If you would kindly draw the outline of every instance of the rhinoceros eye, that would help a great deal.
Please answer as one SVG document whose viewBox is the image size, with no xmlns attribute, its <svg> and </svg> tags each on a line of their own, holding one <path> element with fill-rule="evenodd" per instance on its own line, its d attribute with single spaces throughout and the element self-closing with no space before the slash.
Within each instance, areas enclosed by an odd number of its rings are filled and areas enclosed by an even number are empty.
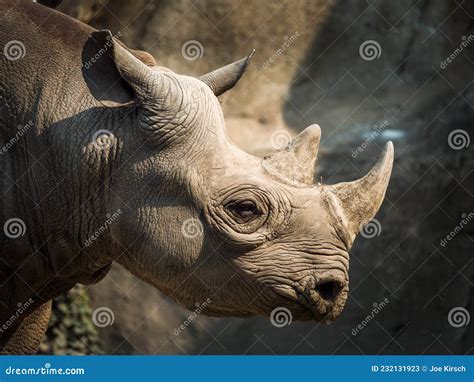
<svg viewBox="0 0 474 382">
<path fill-rule="evenodd" d="M 248 222 L 261 215 L 261 211 L 258 208 L 255 202 L 250 200 L 243 200 L 245 201 L 233 202 L 226 206 L 227 210 L 236 218 L 242 222 Z"/>
</svg>

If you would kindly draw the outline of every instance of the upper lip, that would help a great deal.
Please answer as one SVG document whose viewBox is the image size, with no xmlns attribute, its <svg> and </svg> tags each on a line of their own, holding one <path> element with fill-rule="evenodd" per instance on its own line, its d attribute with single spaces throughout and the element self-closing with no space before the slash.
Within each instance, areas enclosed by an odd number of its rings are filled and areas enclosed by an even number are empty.
<svg viewBox="0 0 474 382">
<path fill-rule="evenodd" d="M 319 305 L 316 304 L 308 299 L 305 293 L 298 293 L 300 301 L 297 302 L 304 306 L 312 312 L 317 321 L 326 322 L 330 322 L 332 319 L 327 319 L 333 307 L 323 302 Z"/>
</svg>

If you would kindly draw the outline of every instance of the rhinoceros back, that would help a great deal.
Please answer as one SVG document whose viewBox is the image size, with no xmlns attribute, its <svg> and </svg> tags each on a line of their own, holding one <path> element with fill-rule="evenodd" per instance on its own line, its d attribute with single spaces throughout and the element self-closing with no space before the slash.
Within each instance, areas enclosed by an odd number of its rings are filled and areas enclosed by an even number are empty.
<svg viewBox="0 0 474 382">
<path fill-rule="evenodd" d="M 93 29 L 65 15 L 30 1 L 17 1 L 3 1 L 0 5 L 0 45 L 3 49 L 0 59 L 2 63 L 0 67 L 0 121 L 3 129 L 15 129 L 33 119 L 37 129 L 41 129 L 44 121 L 53 123 L 55 119 L 67 117 L 68 109 L 57 104 L 60 100 L 62 105 L 69 103 L 73 105 L 82 102 L 87 94 L 81 72 L 81 49 Z"/>
</svg>

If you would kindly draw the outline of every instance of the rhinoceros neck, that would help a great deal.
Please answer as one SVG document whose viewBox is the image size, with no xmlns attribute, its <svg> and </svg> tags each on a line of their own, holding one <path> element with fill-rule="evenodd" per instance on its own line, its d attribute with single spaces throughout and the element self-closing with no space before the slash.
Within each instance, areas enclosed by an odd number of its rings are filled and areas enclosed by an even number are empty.
<svg viewBox="0 0 474 382">
<path fill-rule="evenodd" d="M 51 124 L 45 123 L 36 124 L 30 133 L 26 133 L 0 160 L 0 164 L 5 175 L 2 181 L 2 197 L 0 213 L 2 223 L 10 219 L 17 220 L 23 227 L 24 233 L 18 237 L 2 239 L 2 249 L 0 256 L 8 266 L 7 273 L 13 271 L 17 280 L 22 280 L 33 290 L 43 296 L 50 296 L 52 291 L 64 284 L 65 291 L 77 282 L 86 283 L 94 282 L 98 272 L 111 263 L 109 255 L 112 248 L 106 223 L 114 213 L 110 206 L 112 184 L 115 170 L 119 167 L 121 152 L 118 138 L 126 127 L 133 123 L 134 113 L 125 116 L 117 110 L 92 107 L 69 117 Z M 111 145 L 97 149 L 94 135 L 99 131 L 107 131 L 111 138 Z M 43 115 L 44 121 L 49 116 Z"/>
</svg>

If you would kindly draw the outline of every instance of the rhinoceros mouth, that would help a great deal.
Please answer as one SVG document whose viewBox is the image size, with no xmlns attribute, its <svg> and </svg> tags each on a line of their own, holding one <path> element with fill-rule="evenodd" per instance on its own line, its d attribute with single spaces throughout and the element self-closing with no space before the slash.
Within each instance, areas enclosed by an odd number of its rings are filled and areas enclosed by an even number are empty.
<svg viewBox="0 0 474 382">
<path fill-rule="evenodd" d="M 285 299 L 285 303 L 281 305 L 286 306 L 292 314 L 294 320 L 306 321 L 313 320 L 325 324 L 329 324 L 336 320 L 344 308 L 347 294 L 347 288 L 346 288 L 343 295 L 333 302 L 329 303 L 320 298 L 310 298 L 308 294 L 295 290 L 291 297 L 290 297 L 288 292 L 285 292 L 280 289 L 275 289 L 275 293 L 279 295 Z"/>
<path fill-rule="evenodd" d="M 339 302 L 333 305 L 322 302 L 320 303 L 315 303 L 307 301 L 303 295 L 302 299 L 306 302 L 301 303 L 308 308 L 307 309 L 311 310 L 315 318 L 315 320 L 324 324 L 329 324 L 335 321 L 342 311 L 345 304 L 345 302 Z"/>
</svg>

